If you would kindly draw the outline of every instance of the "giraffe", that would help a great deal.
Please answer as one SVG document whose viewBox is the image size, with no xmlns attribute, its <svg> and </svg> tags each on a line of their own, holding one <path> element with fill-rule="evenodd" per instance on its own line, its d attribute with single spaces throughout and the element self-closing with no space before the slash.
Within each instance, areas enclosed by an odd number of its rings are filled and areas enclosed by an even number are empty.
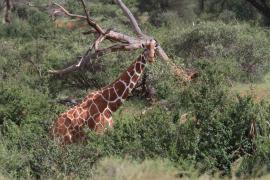
<svg viewBox="0 0 270 180">
<path fill-rule="evenodd" d="M 119 78 L 112 83 L 96 91 L 89 93 L 84 99 L 81 103 L 73 107 L 59 116 L 54 123 L 52 129 L 52 134 L 54 138 L 59 140 L 63 144 L 67 144 L 84 141 L 85 137 L 83 130 L 84 126 L 88 125 L 87 126 L 94 131 L 99 134 L 105 131 L 108 127 L 113 129 L 113 124 L 112 113 L 116 111 L 123 103 L 128 96 L 130 92 L 134 89 L 145 68 L 147 61 L 151 63 L 154 61 L 156 47 L 158 46 L 156 40 L 150 40 L 145 47 L 143 44 L 144 52 L 129 66 L 127 70 L 122 73 Z"/>
</svg>

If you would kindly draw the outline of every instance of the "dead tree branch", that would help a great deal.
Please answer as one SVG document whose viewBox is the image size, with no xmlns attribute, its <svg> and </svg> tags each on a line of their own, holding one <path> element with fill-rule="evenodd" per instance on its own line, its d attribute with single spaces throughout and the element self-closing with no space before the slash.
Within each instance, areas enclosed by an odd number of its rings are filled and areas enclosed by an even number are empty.
<svg viewBox="0 0 270 180">
<path fill-rule="evenodd" d="M 131 23 L 131 25 L 132 25 L 135 32 L 138 37 L 143 37 L 144 35 L 141 30 L 135 18 L 131 12 L 127 7 L 122 1 L 123 0 L 115 0 L 115 1 L 120 7 L 124 13 L 129 19 Z"/>
<path fill-rule="evenodd" d="M 68 11 L 62 6 L 59 4 L 54 2 L 53 4 L 59 7 L 67 16 L 80 18 L 83 19 L 87 19 L 87 17 L 82 15 L 73 14 Z"/>
<path fill-rule="evenodd" d="M 91 29 L 83 34 L 93 34 L 97 37 L 94 42 L 80 60 L 74 64 L 64 69 L 58 70 L 50 70 L 49 73 L 62 75 L 81 68 L 84 65 L 92 60 L 109 53 L 119 51 L 130 51 L 142 48 L 144 46 L 146 47 L 150 42 L 154 38 L 146 35 L 142 32 L 134 16 L 122 1 L 123 0 L 115 0 L 116 4 L 119 6 L 130 21 L 134 31 L 137 37 L 133 37 L 116 31 L 111 29 L 104 29 L 92 19 L 91 19 L 86 7 L 84 0 L 81 0 L 82 5 L 86 16 L 74 14 L 71 13 L 58 3 L 52 3 L 63 11 L 67 16 L 72 17 L 80 18 L 86 20 Z M 165 52 L 159 44 L 156 50 L 157 54 L 160 58 L 166 62 L 176 76 L 181 76 L 184 80 L 188 81 L 192 78 L 181 68 L 176 66 L 169 58 Z M 115 43 L 111 46 L 106 48 L 100 49 L 99 46 L 103 40 L 108 40 Z"/>
</svg>

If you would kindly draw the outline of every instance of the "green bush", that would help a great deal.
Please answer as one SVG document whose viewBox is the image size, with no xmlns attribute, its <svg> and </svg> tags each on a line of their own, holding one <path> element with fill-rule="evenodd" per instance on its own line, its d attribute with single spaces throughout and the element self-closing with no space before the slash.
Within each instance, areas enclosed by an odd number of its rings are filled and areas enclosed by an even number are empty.
<svg viewBox="0 0 270 180">
<path fill-rule="evenodd" d="M 192 149 L 197 149 L 195 158 L 198 165 L 204 171 L 219 169 L 226 173 L 230 173 L 233 162 L 237 159 L 247 154 L 254 154 L 257 145 L 254 142 L 254 137 L 257 136 L 256 132 L 265 136 L 266 132 L 257 131 L 253 133 L 251 128 L 254 123 L 257 129 L 265 129 L 268 118 L 268 111 L 269 105 L 264 103 L 258 104 L 250 97 L 239 97 L 235 100 L 230 94 L 228 90 L 228 83 L 222 72 L 223 69 L 216 64 L 200 62 L 197 67 L 201 69 L 199 78 L 189 87 L 183 90 L 179 97 L 179 103 L 178 107 L 184 108 L 188 111 L 192 112 L 194 117 L 196 118 L 196 127 L 198 132 L 196 137 L 197 141 L 197 145 Z"/>
<path fill-rule="evenodd" d="M 31 28 L 27 23 L 23 22 L 19 22 L 19 20 L 15 18 L 12 21 L 12 23 L 7 25 L 1 25 L 0 28 L 0 37 L 3 38 L 5 37 L 10 38 L 16 38 L 20 37 L 27 38 L 25 39 L 31 38 Z"/>
<path fill-rule="evenodd" d="M 176 36 L 168 40 L 169 47 L 173 49 L 172 55 L 181 57 L 185 59 L 186 64 L 194 65 L 194 62 L 200 59 L 208 59 L 212 61 L 223 62 L 231 62 L 233 68 L 238 69 L 240 68 L 240 81 L 252 81 L 259 80 L 268 72 L 269 66 L 269 60 L 270 55 L 268 50 L 270 46 L 268 33 L 262 29 L 258 28 L 254 28 L 246 24 L 238 25 L 213 22 L 203 22 L 181 32 Z M 235 79 L 233 74 L 230 76 Z"/>
</svg>

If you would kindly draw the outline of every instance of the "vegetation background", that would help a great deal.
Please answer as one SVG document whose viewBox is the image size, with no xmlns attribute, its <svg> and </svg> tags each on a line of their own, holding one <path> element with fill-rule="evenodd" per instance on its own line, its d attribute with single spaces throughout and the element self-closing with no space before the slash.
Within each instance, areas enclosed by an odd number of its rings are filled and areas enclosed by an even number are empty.
<svg viewBox="0 0 270 180">
<path fill-rule="evenodd" d="M 12 13 L 12 23 L 0 25 L 0 174 L 0 178 L 33 179 L 61 178 L 123 179 L 149 179 L 206 178 L 268 178 L 270 171 L 270 106 L 269 102 L 270 80 L 270 37 L 269 24 L 270 16 L 248 0 L 125 0 L 124 1 L 137 18 L 143 30 L 156 38 L 177 65 L 187 68 L 197 68 L 200 77 L 188 84 L 183 83 L 172 74 L 161 60 L 147 67 L 148 82 L 156 91 L 156 102 L 150 102 L 139 92 L 134 92 L 123 106 L 112 116 L 116 122 L 115 128 L 100 136 L 88 130 L 88 144 L 78 144 L 60 147 L 49 137 L 50 128 L 55 118 L 68 107 L 57 102 L 65 97 L 83 98 L 87 92 L 103 86 L 114 80 L 133 60 L 141 52 L 124 52 L 107 55 L 97 60 L 89 70 L 77 71 L 65 76 L 51 76 L 47 70 L 64 67 L 71 63 L 87 49 L 95 37 L 82 35 L 86 28 L 80 20 L 63 18 L 53 22 L 44 8 L 47 2 L 39 0 L 31 0 L 32 8 L 24 1 L 16 1 Z M 120 9 L 112 1 L 102 0 L 86 1 L 92 17 L 98 21 L 102 26 L 130 34 L 132 33 L 129 22 Z M 74 13 L 83 14 L 83 10 L 78 0 L 55 0 Z M 270 6 L 269 1 L 252 1 L 265 4 L 264 9 Z M 3 3 L 0 2 L 1 13 L 3 14 Z"/>
</svg>

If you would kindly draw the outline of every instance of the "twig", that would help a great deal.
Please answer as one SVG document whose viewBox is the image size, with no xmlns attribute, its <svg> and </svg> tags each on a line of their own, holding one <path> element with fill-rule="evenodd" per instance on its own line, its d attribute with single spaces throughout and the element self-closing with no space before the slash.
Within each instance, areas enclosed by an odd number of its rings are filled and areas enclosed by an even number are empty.
<svg viewBox="0 0 270 180">
<path fill-rule="evenodd" d="M 59 7 L 66 15 L 71 17 L 75 17 L 87 20 L 88 24 L 92 27 L 98 32 L 101 34 L 104 34 L 104 30 L 93 20 L 89 18 L 91 17 L 87 16 L 80 15 L 74 14 L 73 14 L 68 11 L 62 6 L 59 4 L 54 2 L 53 4 Z M 87 11 L 84 7 L 85 11 L 86 13 Z"/>
<path fill-rule="evenodd" d="M 73 14 L 66 10 L 64 7 L 57 3 L 53 2 L 53 4 L 59 7 L 67 16 L 80 18 L 85 19 L 87 19 L 87 17 L 82 15 Z"/>
<path fill-rule="evenodd" d="M 30 62 L 30 64 L 32 64 L 34 68 L 35 68 L 38 73 L 40 78 L 42 77 L 42 73 L 40 69 L 40 67 L 38 67 L 38 66 L 35 62 L 30 59 L 26 58 L 26 61 Z"/>
<path fill-rule="evenodd" d="M 105 32 L 94 20 L 90 19 L 90 17 L 88 11 L 86 10 L 86 6 L 84 0 L 81 0 L 82 6 L 83 4 L 84 11 L 86 15 L 86 17 L 88 24 L 98 31 L 100 34 L 104 34 Z"/>
</svg>

